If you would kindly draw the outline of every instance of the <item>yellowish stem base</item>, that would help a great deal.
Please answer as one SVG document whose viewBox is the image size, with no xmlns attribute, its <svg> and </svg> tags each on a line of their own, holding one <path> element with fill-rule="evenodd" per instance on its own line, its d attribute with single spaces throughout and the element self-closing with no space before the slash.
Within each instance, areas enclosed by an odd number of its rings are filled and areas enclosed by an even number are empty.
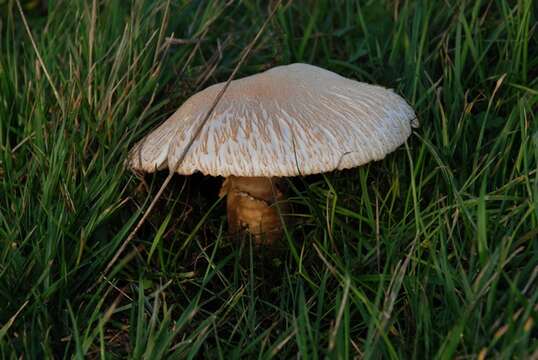
<svg viewBox="0 0 538 360">
<path fill-rule="evenodd" d="M 257 244 L 272 244 L 281 239 L 283 229 L 280 215 L 288 212 L 288 205 L 282 201 L 285 197 L 283 193 L 279 188 L 280 180 L 276 178 L 260 177 L 239 177 L 231 176 L 225 179 L 220 191 L 220 196 L 227 196 L 227 212 L 229 232 L 233 234 L 239 234 L 245 231 L 253 235 Z"/>
</svg>

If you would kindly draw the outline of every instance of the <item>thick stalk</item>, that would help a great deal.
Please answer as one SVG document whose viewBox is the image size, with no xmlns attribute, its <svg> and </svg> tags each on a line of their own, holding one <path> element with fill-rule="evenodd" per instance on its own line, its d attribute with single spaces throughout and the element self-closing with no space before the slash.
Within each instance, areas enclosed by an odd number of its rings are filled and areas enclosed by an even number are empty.
<svg viewBox="0 0 538 360">
<path fill-rule="evenodd" d="M 280 214 L 288 213 L 288 206 L 282 201 L 285 197 L 282 188 L 282 181 L 276 178 L 262 177 L 239 177 L 231 176 L 226 178 L 220 191 L 220 196 L 227 196 L 227 214 L 230 234 L 239 234 L 244 231 L 253 235 L 257 244 L 272 244 L 279 240 L 282 236 L 282 224 Z"/>
</svg>

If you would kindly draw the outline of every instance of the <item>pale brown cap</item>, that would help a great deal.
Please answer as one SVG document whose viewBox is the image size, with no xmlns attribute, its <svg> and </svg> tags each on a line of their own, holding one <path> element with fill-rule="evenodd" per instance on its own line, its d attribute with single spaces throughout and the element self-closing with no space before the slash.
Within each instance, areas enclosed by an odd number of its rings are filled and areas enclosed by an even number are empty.
<svg viewBox="0 0 538 360">
<path fill-rule="evenodd" d="M 318 67 L 305 64 L 293 64 L 274 68 L 259 74 L 232 81 L 197 138 L 193 143 L 183 161 L 175 170 L 181 174 L 191 174 L 197 171 L 207 175 L 219 176 L 288 176 L 305 175 L 355 167 L 373 160 L 379 160 L 402 144 L 407 139 L 416 123 L 416 114 L 404 99 L 389 89 L 352 80 Z M 170 118 L 135 145 L 130 154 L 128 163 L 132 169 L 150 172 L 175 166 L 198 125 L 203 120 L 224 83 L 220 83 L 209 87 L 188 99 Z"/>
</svg>

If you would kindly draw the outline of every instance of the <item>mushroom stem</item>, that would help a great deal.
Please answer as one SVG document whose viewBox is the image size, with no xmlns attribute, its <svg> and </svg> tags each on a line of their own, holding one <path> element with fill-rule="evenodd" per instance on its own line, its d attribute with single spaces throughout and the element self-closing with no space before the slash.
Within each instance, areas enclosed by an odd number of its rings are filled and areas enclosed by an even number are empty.
<svg viewBox="0 0 538 360">
<path fill-rule="evenodd" d="M 227 215 L 230 234 L 238 234 L 245 231 L 253 235 L 257 244 L 273 244 L 281 238 L 283 230 L 280 213 L 287 213 L 287 205 L 282 201 L 285 197 L 282 188 L 282 180 L 277 178 L 263 177 L 242 177 L 230 176 L 225 179 L 221 188 L 220 193 L 221 197 L 227 195 Z"/>
</svg>

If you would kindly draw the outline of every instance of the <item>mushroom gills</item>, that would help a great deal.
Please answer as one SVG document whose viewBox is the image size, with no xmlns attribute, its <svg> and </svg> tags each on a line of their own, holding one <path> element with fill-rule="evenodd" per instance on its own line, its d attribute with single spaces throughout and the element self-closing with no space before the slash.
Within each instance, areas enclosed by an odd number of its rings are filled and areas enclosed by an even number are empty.
<svg viewBox="0 0 538 360">
<path fill-rule="evenodd" d="M 234 235 L 238 235 L 246 232 L 253 235 L 256 244 L 272 244 L 278 241 L 282 237 L 283 227 L 281 215 L 287 213 L 288 205 L 284 202 L 283 181 L 277 178 L 263 177 L 246 177 L 230 176 L 225 179 L 220 190 L 219 197 L 227 196 L 227 213 L 229 232 Z"/>
</svg>

